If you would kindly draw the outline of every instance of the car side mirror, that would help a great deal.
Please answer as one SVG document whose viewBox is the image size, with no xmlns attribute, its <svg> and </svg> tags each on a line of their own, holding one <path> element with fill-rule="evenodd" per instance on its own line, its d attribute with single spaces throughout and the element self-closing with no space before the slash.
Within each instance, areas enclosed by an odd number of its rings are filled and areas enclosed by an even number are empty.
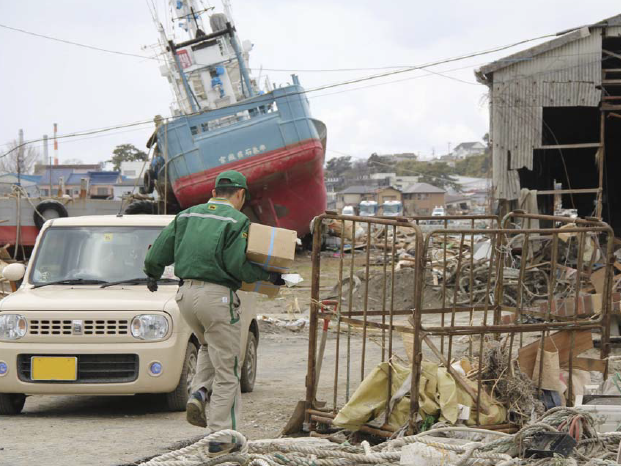
<svg viewBox="0 0 621 466">
<path fill-rule="evenodd" d="M 2 271 L 3 277 L 10 281 L 15 282 L 19 281 L 23 278 L 25 274 L 26 268 L 24 264 L 18 263 L 14 263 L 5 267 Z"/>
</svg>

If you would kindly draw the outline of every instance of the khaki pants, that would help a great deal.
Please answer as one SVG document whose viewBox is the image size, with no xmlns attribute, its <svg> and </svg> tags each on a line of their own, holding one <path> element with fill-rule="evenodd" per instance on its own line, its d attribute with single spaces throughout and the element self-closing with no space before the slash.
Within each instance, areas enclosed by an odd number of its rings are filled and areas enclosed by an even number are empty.
<svg viewBox="0 0 621 466">
<path fill-rule="evenodd" d="M 192 329 L 201 344 L 198 355 L 197 372 L 192 382 L 192 393 L 203 387 L 208 391 L 212 391 L 207 428 L 212 432 L 227 429 L 237 429 L 241 408 L 241 393 L 239 376 L 241 369 L 239 360 L 241 341 L 240 300 L 236 293 L 226 287 L 197 280 L 186 280 L 178 292 L 176 298 L 181 314 Z"/>
</svg>

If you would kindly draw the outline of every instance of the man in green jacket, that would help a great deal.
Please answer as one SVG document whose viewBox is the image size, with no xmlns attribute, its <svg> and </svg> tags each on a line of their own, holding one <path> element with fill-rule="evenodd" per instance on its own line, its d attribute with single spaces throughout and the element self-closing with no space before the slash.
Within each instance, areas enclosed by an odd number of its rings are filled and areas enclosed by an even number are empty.
<svg viewBox="0 0 621 466">
<path fill-rule="evenodd" d="M 148 252 L 145 261 L 145 272 L 149 278 L 147 285 L 151 291 L 157 291 L 157 282 L 166 266 L 174 263 L 176 276 L 183 281 L 175 298 L 181 313 L 201 343 L 197 364 L 197 372 L 192 382 L 192 394 L 186 408 L 187 419 L 191 424 L 208 428 L 211 432 L 237 428 L 241 406 L 241 394 L 239 376 L 242 331 L 239 312 L 240 300 L 236 293 L 242 282 L 252 283 L 261 280 L 268 280 L 277 284 L 283 284 L 280 274 L 269 272 L 249 262 L 246 257 L 247 239 L 250 221 L 241 211 L 245 201 L 249 196 L 245 177 L 237 171 L 230 170 L 218 174 L 212 198 L 205 204 L 198 205 L 183 211 L 164 229 Z M 234 448 L 233 443 L 211 442 L 209 452 L 215 454 L 227 452 Z M 209 423 L 206 419 L 205 406 L 210 401 Z"/>
</svg>

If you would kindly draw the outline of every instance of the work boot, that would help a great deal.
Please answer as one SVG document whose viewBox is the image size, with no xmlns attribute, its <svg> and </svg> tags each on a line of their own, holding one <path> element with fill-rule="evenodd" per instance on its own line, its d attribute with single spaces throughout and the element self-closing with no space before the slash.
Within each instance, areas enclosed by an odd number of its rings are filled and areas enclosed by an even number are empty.
<svg viewBox="0 0 621 466">
<path fill-rule="evenodd" d="M 208 453 L 211 458 L 216 457 L 240 451 L 240 444 L 235 443 L 211 442 L 209 442 Z"/>
<path fill-rule="evenodd" d="M 207 422 L 205 412 L 206 399 L 203 396 L 199 391 L 195 391 L 197 392 L 192 393 L 186 405 L 186 420 L 192 425 L 205 428 L 207 426 Z"/>
</svg>

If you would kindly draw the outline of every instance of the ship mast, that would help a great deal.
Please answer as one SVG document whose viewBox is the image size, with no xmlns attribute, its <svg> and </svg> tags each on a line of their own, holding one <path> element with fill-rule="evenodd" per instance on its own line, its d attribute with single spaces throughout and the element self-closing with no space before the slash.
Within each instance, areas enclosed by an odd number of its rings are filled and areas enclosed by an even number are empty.
<svg viewBox="0 0 621 466">
<path fill-rule="evenodd" d="M 252 47 L 249 41 L 241 43 L 235 30 L 230 0 L 222 0 L 223 8 L 220 13 L 213 12 L 209 13 L 209 21 L 203 22 L 202 15 L 214 8 L 205 9 L 197 0 L 167 0 L 173 17 L 174 29 L 173 34 L 167 33 L 155 14 L 153 15 L 159 35 L 159 43 L 163 50 L 164 66 L 160 67 L 161 74 L 166 77 L 172 87 L 176 102 L 173 109 L 173 114 L 192 114 L 205 110 L 213 110 L 231 105 L 248 98 L 254 97 L 257 93 L 247 65 L 248 54 Z M 183 38 L 174 38 L 174 32 L 182 32 Z"/>
</svg>

